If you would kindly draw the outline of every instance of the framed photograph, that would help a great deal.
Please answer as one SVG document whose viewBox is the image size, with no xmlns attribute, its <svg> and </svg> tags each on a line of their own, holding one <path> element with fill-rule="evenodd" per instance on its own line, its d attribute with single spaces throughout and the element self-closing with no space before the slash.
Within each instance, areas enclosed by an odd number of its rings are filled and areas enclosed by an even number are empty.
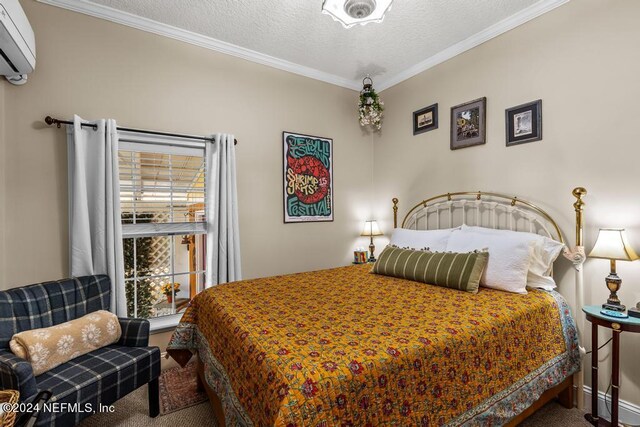
<svg viewBox="0 0 640 427">
<path fill-rule="evenodd" d="M 289 223 L 333 221 L 334 217 L 333 192 L 333 176 L 332 139 L 288 132 L 284 131 L 283 138 L 284 223 Z"/>
<path fill-rule="evenodd" d="M 506 132 L 506 146 L 511 146 L 541 140 L 542 138 L 542 125 L 541 100 L 537 100 L 529 103 L 510 108 L 505 110 Z"/>
<path fill-rule="evenodd" d="M 450 148 L 453 150 L 486 143 L 486 96 L 451 108 L 451 131 Z"/>
<path fill-rule="evenodd" d="M 424 108 L 417 111 L 413 112 L 413 135 L 421 134 L 428 131 L 433 130 L 438 128 L 438 105 L 437 103 L 430 106 Z"/>
</svg>

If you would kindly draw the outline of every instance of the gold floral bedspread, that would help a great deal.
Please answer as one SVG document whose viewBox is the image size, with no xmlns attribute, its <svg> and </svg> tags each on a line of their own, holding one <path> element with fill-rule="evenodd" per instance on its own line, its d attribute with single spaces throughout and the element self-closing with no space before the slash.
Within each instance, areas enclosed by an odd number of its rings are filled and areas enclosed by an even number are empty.
<svg viewBox="0 0 640 427">
<path fill-rule="evenodd" d="M 371 266 L 363 265 L 223 284 L 207 290 L 196 297 L 185 313 L 169 347 L 174 350 L 189 348 L 207 352 L 228 385 L 237 410 L 245 412 L 234 422 L 260 426 L 305 426 L 432 425 L 499 422 L 495 412 L 504 399 L 507 420 L 509 410 L 559 382 L 577 370 L 577 340 L 569 311 L 559 294 L 533 290 L 524 296 L 483 288 L 474 294 L 369 273 Z"/>
</svg>

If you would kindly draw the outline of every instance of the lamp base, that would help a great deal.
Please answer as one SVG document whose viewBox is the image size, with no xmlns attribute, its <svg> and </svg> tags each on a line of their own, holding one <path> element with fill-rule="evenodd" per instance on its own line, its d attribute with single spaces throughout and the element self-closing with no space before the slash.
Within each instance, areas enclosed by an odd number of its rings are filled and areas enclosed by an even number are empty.
<svg viewBox="0 0 640 427">
<path fill-rule="evenodd" d="M 605 303 L 603 304 L 602 305 L 603 310 L 604 309 L 616 311 L 623 312 L 627 309 L 626 308 L 624 305 L 620 304 Z"/>
<path fill-rule="evenodd" d="M 615 260 L 611 260 L 611 271 L 609 275 L 605 278 L 605 282 L 610 293 L 606 303 L 601 306 L 605 309 L 623 312 L 627 309 L 625 306 L 621 304 L 619 297 L 617 295 L 617 291 L 619 291 L 621 286 L 622 281 L 616 273 L 615 268 Z"/>
<path fill-rule="evenodd" d="M 369 247 L 369 253 L 370 255 L 367 261 L 369 263 L 374 263 L 376 260 L 375 255 L 374 257 L 375 246 L 373 242 L 373 236 L 371 236 L 371 239 Z"/>
<path fill-rule="evenodd" d="M 635 307 L 630 307 L 628 311 L 628 315 L 631 317 L 638 318 L 640 318 L 640 309 Z"/>
</svg>

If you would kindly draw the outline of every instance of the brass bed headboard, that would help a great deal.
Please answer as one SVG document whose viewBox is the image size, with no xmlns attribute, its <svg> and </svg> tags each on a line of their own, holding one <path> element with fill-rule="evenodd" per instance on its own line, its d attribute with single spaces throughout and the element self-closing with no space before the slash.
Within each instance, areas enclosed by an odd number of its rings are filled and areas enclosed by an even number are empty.
<svg viewBox="0 0 640 427">
<path fill-rule="evenodd" d="M 443 194 L 425 199 L 411 208 L 402 221 L 401 228 L 423 229 L 427 230 L 431 229 L 450 228 L 463 224 L 495 228 L 509 229 L 515 231 L 527 231 L 545 235 L 565 244 L 563 235 L 555 220 L 545 211 L 534 204 L 516 197 L 498 193 L 476 191 L 478 192 L 456 192 Z M 398 228 L 398 198 L 393 198 L 394 228 Z"/>
</svg>

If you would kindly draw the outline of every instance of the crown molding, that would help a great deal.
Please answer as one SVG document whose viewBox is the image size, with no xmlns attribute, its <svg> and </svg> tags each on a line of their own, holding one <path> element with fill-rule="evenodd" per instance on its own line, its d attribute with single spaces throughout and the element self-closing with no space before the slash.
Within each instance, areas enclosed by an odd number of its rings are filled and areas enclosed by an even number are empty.
<svg viewBox="0 0 640 427">
<path fill-rule="evenodd" d="M 485 42 L 509 31 L 570 1 L 571 0 L 543 0 L 473 35 L 472 36 L 445 49 L 388 79 L 381 81 L 377 85 L 380 92 L 404 81 L 414 76 L 473 48 Z"/>
<path fill-rule="evenodd" d="M 260 64 L 328 83 L 353 90 L 361 90 L 359 81 L 347 79 L 309 67 L 304 66 L 232 44 L 210 37 L 199 34 L 156 21 L 85 0 L 37 0 L 38 2 L 58 7 L 116 23 L 177 40 Z"/>
<path fill-rule="evenodd" d="M 156 21 L 85 0 L 37 0 L 38 2 L 58 7 L 177 40 L 260 64 L 357 91 L 361 89 L 360 80 L 353 80 L 301 65 L 229 43 Z M 543 0 L 446 49 L 393 76 L 378 83 L 378 92 L 389 88 L 502 34 L 566 3 L 571 0 Z"/>
</svg>

